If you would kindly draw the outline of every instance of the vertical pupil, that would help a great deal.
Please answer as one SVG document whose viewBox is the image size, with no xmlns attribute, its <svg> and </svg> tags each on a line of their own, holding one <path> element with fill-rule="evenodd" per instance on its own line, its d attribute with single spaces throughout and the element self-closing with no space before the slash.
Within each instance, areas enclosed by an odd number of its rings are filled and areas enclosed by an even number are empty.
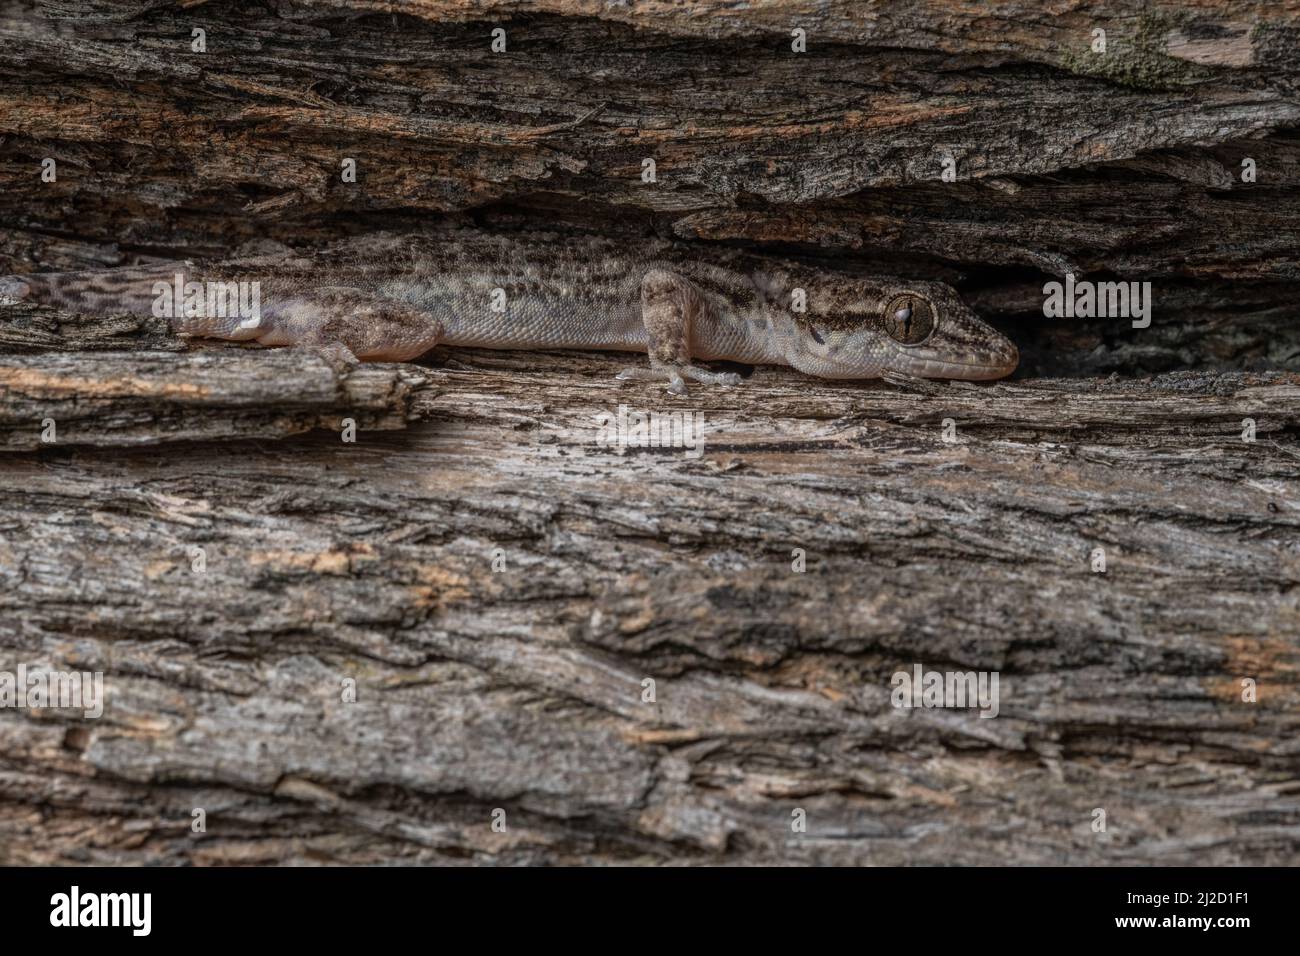
<svg viewBox="0 0 1300 956">
<path fill-rule="evenodd" d="M 930 332 L 932 325 L 932 317 L 925 302 L 912 296 L 905 295 L 891 301 L 889 308 L 893 314 L 886 320 L 889 333 L 898 341 L 907 345 L 914 344 L 924 339 Z M 922 314 L 921 309 L 927 310 Z"/>
</svg>

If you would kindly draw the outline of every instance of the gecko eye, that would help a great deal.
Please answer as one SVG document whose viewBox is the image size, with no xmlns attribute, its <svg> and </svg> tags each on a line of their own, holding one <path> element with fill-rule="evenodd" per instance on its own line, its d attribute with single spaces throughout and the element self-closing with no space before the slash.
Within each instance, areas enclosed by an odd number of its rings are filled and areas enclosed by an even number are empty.
<svg viewBox="0 0 1300 956">
<path fill-rule="evenodd" d="M 825 344 L 824 340 L 817 330 L 814 328 L 810 328 L 809 330 L 812 337 L 818 344 Z"/>
<path fill-rule="evenodd" d="M 929 337 L 935 327 L 934 310 L 930 303 L 916 294 L 904 293 L 894 296 L 886 305 L 882 317 L 885 330 L 898 343 L 910 346 L 922 343 Z"/>
</svg>

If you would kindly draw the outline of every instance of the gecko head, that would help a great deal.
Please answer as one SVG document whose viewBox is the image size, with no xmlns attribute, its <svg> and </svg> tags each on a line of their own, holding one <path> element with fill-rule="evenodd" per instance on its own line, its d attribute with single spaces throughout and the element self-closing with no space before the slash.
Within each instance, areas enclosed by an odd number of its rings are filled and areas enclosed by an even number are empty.
<svg viewBox="0 0 1300 956">
<path fill-rule="evenodd" d="M 979 319 L 951 288 L 941 283 L 917 282 L 907 284 L 873 285 L 850 283 L 823 303 L 810 302 L 808 312 L 795 317 L 800 330 L 791 364 L 805 372 L 827 378 L 863 378 L 879 376 L 882 369 L 916 377 L 973 380 L 997 379 L 1010 374 L 1018 364 L 1019 352 L 1011 341 Z"/>
</svg>

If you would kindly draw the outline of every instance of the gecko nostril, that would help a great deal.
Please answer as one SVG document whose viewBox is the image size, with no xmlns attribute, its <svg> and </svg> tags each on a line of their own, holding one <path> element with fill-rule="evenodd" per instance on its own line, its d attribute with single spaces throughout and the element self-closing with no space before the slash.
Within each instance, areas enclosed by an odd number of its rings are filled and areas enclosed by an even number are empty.
<svg viewBox="0 0 1300 956">
<path fill-rule="evenodd" d="M 1003 336 L 991 351 L 991 363 L 1013 370 L 1019 364 L 1019 352 L 1017 346 L 1011 341 Z"/>
</svg>

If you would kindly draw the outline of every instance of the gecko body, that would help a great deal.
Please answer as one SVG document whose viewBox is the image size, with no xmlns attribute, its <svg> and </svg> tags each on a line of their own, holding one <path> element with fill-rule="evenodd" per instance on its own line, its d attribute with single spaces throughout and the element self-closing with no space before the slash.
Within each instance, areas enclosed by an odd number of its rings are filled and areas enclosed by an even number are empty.
<svg viewBox="0 0 1300 956">
<path fill-rule="evenodd" d="M 414 237 L 375 236 L 338 243 L 307 256 L 279 255 L 197 264 L 185 262 L 89 272 L 0 277 L 0 298 L 37 300 L 80 312 L 155 314 L 165 286 L 255 283 L 259 293 L 255 318 L 207 302 L 168 313 L 174 331 L 194 336 L 329 349 L 348 360 L 405 361 L 439 344 L 500 349 L 592 349 L 649 353 L 650 366 L 625 369 L 618 377 L 667 381 L 672 391 L 685 391 L 685 379 L 728 385 L 739 384 L 739 376 L 700 369 L 693 360 L 787 365 L 822 378 L 867 379 L 888 375 L 977 380 L 1002 377 L 1014 370 L 1019 356 L 1013 344 L 980 320 L 946 284 L 881 277 L 860 277 L 733 250 L 700 250 L 665 241 L 625 242 L 599 238 L 459 230 Z"/>
</svg>

